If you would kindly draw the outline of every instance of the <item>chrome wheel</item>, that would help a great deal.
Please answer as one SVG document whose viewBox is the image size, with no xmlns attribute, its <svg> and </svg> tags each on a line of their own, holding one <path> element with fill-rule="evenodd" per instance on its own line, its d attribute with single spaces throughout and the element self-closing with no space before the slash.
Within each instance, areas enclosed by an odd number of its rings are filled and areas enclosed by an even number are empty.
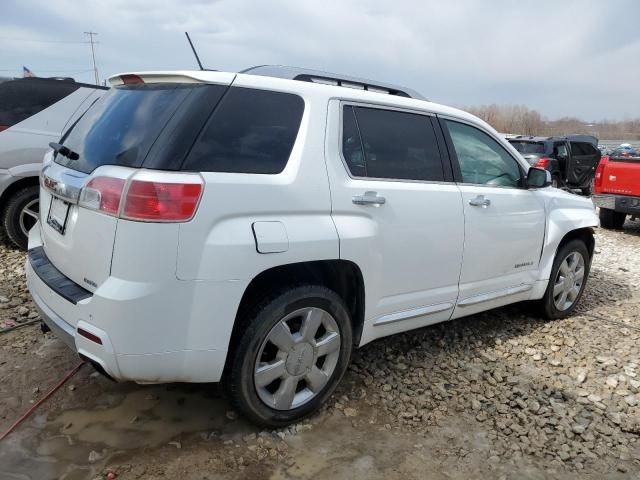
<svg viewBox="0 0 640 480">
<path fill-rule="evenodd" d="M 254 369 L 254 384 L 260 400 L 270 407 L 279 410 L 290 410 L 305 404 L 317 395 L 329 381 L 335 370 L 339 359 L 341 343 L 340 333 L 337 322 L 330 313 L 319 308 L 311 307 L 297 310 L 285 316 L 270 330 L 259 350 Z"/>
<path fill-rule="evenodd" d="M 29 230 L 33 227 L 38 220 L 39 216 L 39 199 L 35 199 L 30 201 L 24 206 L 20 212 L 19 217 L 19 224 L 22 234 L 26 237 L 28 237 Z"/>
<path fill-rule="evenodd" d="M 561 263 L 554 283 L 553 292 L 553 296 L 555 307 L 560 311 L 564 311 L 570 308 L 575 302 L 581 290 L 584 281 L 585 269 L 585 260 L 581 253 L 577 252 L 572 252 Z"/>
</svg>

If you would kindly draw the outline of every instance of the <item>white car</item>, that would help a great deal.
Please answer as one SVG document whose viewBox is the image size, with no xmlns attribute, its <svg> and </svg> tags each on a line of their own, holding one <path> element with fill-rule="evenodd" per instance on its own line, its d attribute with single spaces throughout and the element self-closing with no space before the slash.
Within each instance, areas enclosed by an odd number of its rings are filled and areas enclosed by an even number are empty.
<svg viewBox="0 0 640 480">
<path fill-rule="evenodd" d="M 347 367 L 352 350 L 378 338 L 521 301 L 536 299 L 544 316 L 557 319 L 572 313 L 584 290 L 594 249 L 593 230 L 599 223 L 591 201 L 550 187 L 548 172 L 530 167 L 490 126 L 470 114 L 424 100 L 412 91 L 368 81 L 282 67 L 259 67 L 238 74 L 208 71 L 148 72 L 111 77 L 112 87 L 47 155 L 41 178 L 41 222 L 29 233 L 28 286 L 46 324 L 78 354 L 113 379 L 149 383 L 174 382 L 223 382 L 235 407 L 257 424 L 280 427 L 313 412 L 331 395 Z"/>
<path fill-rule="evenodd" d="M 59 140 L 63 131 L 79 118 L 95 100 L 101 96 L 107 88 L 79 83 L 70 78 L 23 78 L 0 82 L 0 231 L 4 232 L 14 244 L 24 249 L 27 247 L 28 231 L 38 220 L 39 198 L 38 178 L 42 165 L 42 158 L 49 149 L 48 143 Z"/>
</svg>

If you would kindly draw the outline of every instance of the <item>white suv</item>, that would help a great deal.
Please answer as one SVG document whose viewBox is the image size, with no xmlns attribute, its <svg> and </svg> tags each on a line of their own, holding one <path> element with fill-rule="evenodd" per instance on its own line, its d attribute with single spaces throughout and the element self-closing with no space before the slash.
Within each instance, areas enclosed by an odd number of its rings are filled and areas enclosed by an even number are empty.
<svg viewBox="0 0 640 480">
<path fill-rule="evenodd" d="M 537 300 L 544 316 L 555 319 L 572 313 L 585 287 L 594 248 L 593 230 L 598 221 L 591 201 L 550 187 L 547 171 L 532 168 L 490 126 L 468 113 L 429 102 L 402 88 L 322 73 L 263 66 L 239 74 L 208 71 L 123 74 L 110 79 L 113 88 L 91 108 L 46 157 L 41 177 L 41 222 L 29 233 L 28 286 L 45 322 L 78 354 L 113 379 L 141 382 L 223 382 L 235 407 L 258 425 L 281 426 L 297 420 L 318 408 L 331 395 L 348 365 L 352 349 L 385 336 L 525 300 Z"/>
</svg>

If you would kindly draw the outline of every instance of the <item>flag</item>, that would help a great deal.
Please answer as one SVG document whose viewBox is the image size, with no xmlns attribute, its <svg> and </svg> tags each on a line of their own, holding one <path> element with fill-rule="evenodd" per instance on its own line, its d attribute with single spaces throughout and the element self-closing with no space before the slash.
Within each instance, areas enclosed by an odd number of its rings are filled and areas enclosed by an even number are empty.
<svg viewBox="0 0 640 480">
<path fill-rule="evenodd" d="M 34 73 L 25 66 L 23 66 L 23 78 L 35 77 Z"/>
</svg>

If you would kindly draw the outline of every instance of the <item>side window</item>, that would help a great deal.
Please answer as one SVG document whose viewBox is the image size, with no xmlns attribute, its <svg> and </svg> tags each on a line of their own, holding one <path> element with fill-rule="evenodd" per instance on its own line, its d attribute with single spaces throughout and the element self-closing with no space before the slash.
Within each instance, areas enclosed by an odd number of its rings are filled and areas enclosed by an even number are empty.
<svg viewBox="0 0 640 480">
<path fill-rule="evenodd" d="M 556 143 L 554 147 L 554 156 L 557 158 L 566 158 L 568 155 L 567 148 L 565 143 Z"/>
<path fill-rule="evenodd" d="M 343 152 L 352 175 L 379 178 L 431 181 L 444 181 L 444 173 L 435 135 L 430 118 L 423 115 L 366 107 L 351 107 L 355 115 L 354 121 L 361 136 L 361 148 L 356 141 L 350 142 L 350 133 L 355 133 L 350 118 L 349 107 L 345 107 L 343 142 Z M 364 163 L 359 159 L 364 147 Z"/>
<path fill-rule="evenodd" d="M 287 163 L 298 133 L 304 109 L 304 102 L 302 98 L 293 94 L 238 87 L 231 87 L 212 114 L 184 163 L 183 170 L 200 171 L 266 174 L 276 174 L 282 172 Z"/>
<path fill-rule="evenodd" d="M 582 155 L 586 155 L 588 153 L 584 147 L 584 144 L 577 142 L 571 142 L 571 144 L 572 154 L 578 156 Z"/>
<path fill-rule="evenodd" d="M 520 170 L 516 161 L 498 142 L 485 133 L 478 129 L 461 123 L 445 120 L 453 143 L 460 166 L 462 177 L 464 183 L 494 186 L 518 187 L 521 176 Z"/>
<path fill-rule="evenodd" d="M 366 177 L 367 173 L 361 141 L 356 122 L 352 106 L 345 106 L 343 110 L 342 152 L 348 167 L 352 175 L 360 177 Z"/>
</svg>

